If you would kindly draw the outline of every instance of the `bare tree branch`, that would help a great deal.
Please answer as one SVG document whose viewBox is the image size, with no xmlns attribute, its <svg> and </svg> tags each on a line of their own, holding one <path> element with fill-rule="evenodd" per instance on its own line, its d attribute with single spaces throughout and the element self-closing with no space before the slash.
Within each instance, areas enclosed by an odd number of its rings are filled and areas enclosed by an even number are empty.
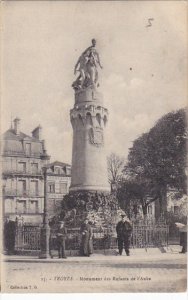
<svg viewBox="0 0 188 300">
<path fill-rule="evenodd" d="M 115 153 L 111 153 L 109 157 L 107 158 L 108 170 L 108 178 L 110 183 L 117 183 L 120 179 L 122 176 L 122 172 L 124 168 L 125 163 L 125 159 L 124 158 L 119 156 Z"/>
</svg>

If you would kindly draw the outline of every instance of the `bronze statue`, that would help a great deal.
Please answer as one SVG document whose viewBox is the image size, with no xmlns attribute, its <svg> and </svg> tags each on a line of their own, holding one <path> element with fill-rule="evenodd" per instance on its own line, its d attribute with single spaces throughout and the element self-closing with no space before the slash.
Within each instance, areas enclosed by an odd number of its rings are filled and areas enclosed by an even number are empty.
<svg viewBox="0 0 188 300">
<path fill-rule="evenodd" d="M 89 86 L 93 86 L 94 87 L 99 86 L 98 81 L 98 67 L 99 65 L 102 70 L 102 66 L 101 64 L 99 55 L 95 47 L 96 45 L 96 40 L 92 38 L 92 45 L 89 47 L 82 53 L 77 62 L 74 69 L 74 73 L 75 75 L 78 70 L 80 73 L 80 75 L 72 85 L 75 90 L 79 90 L 85 88 Z"/>
</svg>

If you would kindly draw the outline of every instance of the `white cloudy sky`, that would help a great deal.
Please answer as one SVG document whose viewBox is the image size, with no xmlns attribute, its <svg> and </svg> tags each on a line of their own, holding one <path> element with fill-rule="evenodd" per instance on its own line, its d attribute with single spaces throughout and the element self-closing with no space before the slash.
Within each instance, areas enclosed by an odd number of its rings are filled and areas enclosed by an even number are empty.
<svg viewBox="0 0 188 300">
<path fill-rule="evenodd" d="M 113 152 L 126 156 L 133 140 L 154 125 L 158 118 L 164 114 L 185 106 L 187 94 L 186 83 L 187 70 L 186 59 L 187 52 L 186 13 L 187 1 L 119 1 L 91 2 L 43 1 L 11 2 L 3 3 L 4 16 L 3 21 L 3 52 L 2 59 L 3 65 L 2 72 L 3 76 L 2 87 L 2 132 L 10 127 L 11 113 L 13 118 L 18 115 L 21 119 L 21 130 L 28 134 L 40 123 L 43 128 L 43 136 L 46 140 L 47 148 L 52 160 L 56 159 L 65 162 L 71 162 L 72 130 L 69 119 L 69 111 L 74 105 L 74 93 L 71 86 L 74 79 L 73 68 L 81 52 L 90 45 L 91 38 L 97 38 L 97 47 L 101 57 L 102 64 L 104 68 L 100 75 L 101 89 L 104 95 L 106 106 L 109 110 L 109 121 L 106 134 L 108 153 Z M 151 27 L 147 27 L 149 17 L 153 19 Z"/>
</svg>

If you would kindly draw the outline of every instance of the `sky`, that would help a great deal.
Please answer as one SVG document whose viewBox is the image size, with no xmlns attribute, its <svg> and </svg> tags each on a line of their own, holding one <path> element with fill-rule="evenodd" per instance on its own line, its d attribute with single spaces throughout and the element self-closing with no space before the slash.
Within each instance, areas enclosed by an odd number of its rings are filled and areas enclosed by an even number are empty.
<svg viewBox="0 0 188 300">
<path fill-rule="evenodd" d="M 18 116 L 21 120 L 21 131 L 30 135 L 32 130 L 40 124 L 42 128 L 43 137 L 46 141 L 47 150 L 51 157 L 51 161 L 56 160 L 71 163 L 72 143 L 72 130 L 68 113 L 74 104 L 74 92 L 71 85 L 75 78 L 73 70 L 79 56 L 91 43 L 92 38 L 97 39 L 97 47 L 103 67 L 99 74 L 100 90 L 103 94 L 105 102 L 105 106 L 109 111 L 109 119 L 105 135 L 108 156 L 112 151 L 126 158 L 133 141 L 143 133 L 148 131 L 160 117 L 169 112 L 186 106 L 187 96 L 187 28 L 186 21 L 187 1 L 181 1 L 72 1 L 27 1 L 9 1 L 2 4 L 3 9 L 2 32 L 2 83 L 1 128 L 2 132 L 10 128 L 11 120 Z M 148 19 L 152 19 L 150 27 Z"/>
</svg>

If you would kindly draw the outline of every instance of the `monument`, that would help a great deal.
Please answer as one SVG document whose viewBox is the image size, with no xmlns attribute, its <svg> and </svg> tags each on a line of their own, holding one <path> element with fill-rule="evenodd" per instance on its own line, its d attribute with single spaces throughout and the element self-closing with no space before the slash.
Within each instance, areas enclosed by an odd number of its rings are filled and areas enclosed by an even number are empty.
<svg viewBox="0 0 188 300">
<path fill-rule="evenodd" d="M 114 218 L 117 214 L 118 205 L 115 197 L 110 194 L 110 186 L 108 182 L 107 165 L 107 161 L 105 147 L 105 130 L 108 119 L 108 110 L 104 107 L 102 94 L 99 90 L 99 68 L 102 69 L 99 54 L 96 48 L 96 40 L 92 38 L 92 45 L 85 50 L 79 57 L 74 70 L 75 76 L 78 71 L 79 75 L 72 85 L 75 95 L 75 101 L 73 109 L 70 112 L 70 120 L 72 125 L 73 131 L 72 164 L 72 179 L 69 194 L 64 198 L 63 205 L 62 216 L 70 226 L 79 226 L 87 216 L 94 225 L 102 226 L 106 226 L 115 222 Z"/>
<path fill-rule="evenodd" d="M 105 138 L 104 133 L 108 118 L 108 110 L 104 107 L 102 94 L 98 90 L 99 83 L 98 80 L 98 66 L 102 67 L 100 63 L 99 55 L 95 47 L 96 42 L 93 38 L 92 42 L 92 46 L 85 50 L 80 57 L 75 67 L 75 73 L 76 73 L 78 65 L 80 74 L 76 81 L 72 84 L 75 91 L 75 102 L 74 107 L 70 112 L 70 117 L 73 130 L 72 168 L 72 181 L 70 191 L 101 191 L 110 192 L 110 187 L 108 181 L 106 156 L 105 147 Z"/>
</svg>

